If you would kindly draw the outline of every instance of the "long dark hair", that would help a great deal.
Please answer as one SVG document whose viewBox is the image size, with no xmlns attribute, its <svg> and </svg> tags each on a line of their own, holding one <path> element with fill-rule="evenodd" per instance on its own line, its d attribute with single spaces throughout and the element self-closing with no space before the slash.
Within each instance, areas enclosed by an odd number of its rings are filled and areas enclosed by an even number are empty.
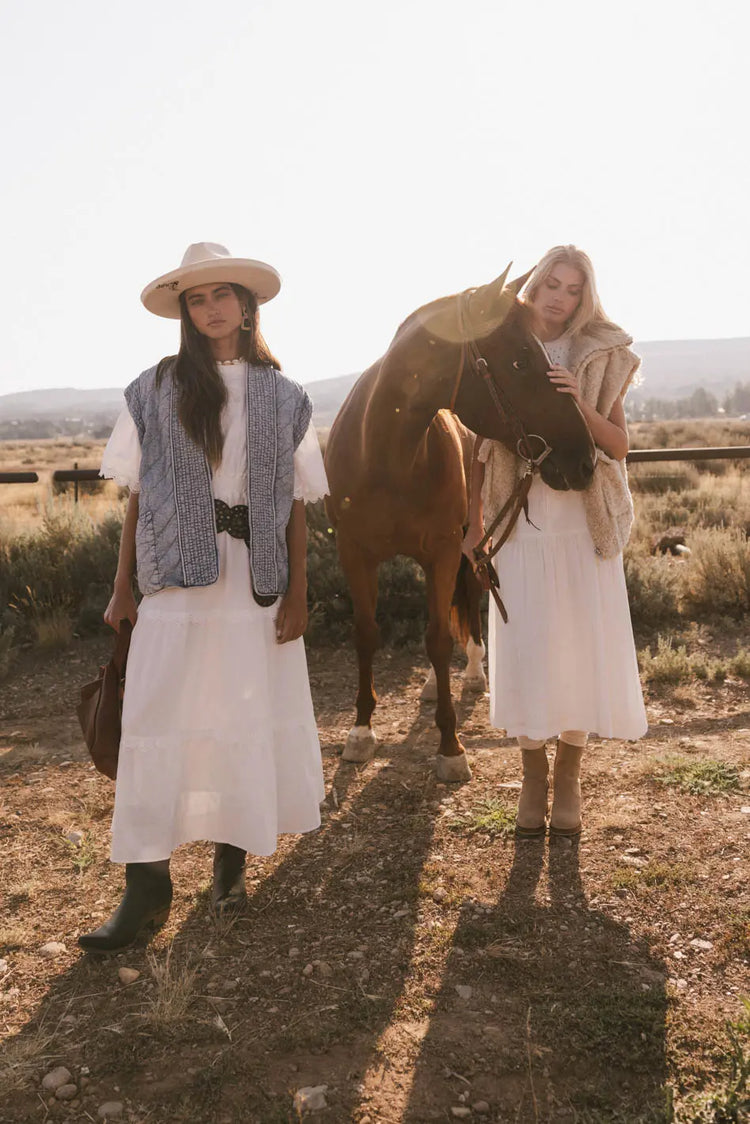
<svg viewBox="0 0 750 1124">
<path fill-rule="evenodd" d="M 190 317 L 184 293 L 179 296 L 180 306 L 181 332 L 179 353 L 160 360 L 157 372 L 157 386 L 169 370 L 179 392 L 178 413 L 179 419 L 189 436 L 204 452 L 210 464 L 215 467 L 220 463 L 223 449 L 223 437 L 221 429 L 221 413 L 227 399 L 226 389 L 210 349 L 209 340 L 196 329 Z M 240 330 L 239 356 L 254 365 L 267 365 L 280 368 L 279 362 L 270 351 L 260 331 L 257 300 L 254 295 L 239 284 L 231 283 L 231 287 L 247 312 L 242 324 L 249 324 L 249 328 Z"/>
</svg>

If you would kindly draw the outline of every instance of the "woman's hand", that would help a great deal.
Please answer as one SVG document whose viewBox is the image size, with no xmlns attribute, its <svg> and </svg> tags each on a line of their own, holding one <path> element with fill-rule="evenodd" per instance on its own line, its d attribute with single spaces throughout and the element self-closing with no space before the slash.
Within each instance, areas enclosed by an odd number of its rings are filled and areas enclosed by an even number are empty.
<svg viewBox="0 0 750 1124">
<path fill-rule="evenodd" d="M 462 551 L 468 559 L 483 589 L 489 589 L 489 582 L 486 568 L 484 568 L 478 571 L 476 562 L 475 549 L 484 536 L 485 533 L 483 525 L 470 524 L 463 539 L 462 547 Z"/>
<path fill-rule="evenodd" d="M 118 633 L 121 620 L 128 619 L 134 626 L 137 619 L 137 608 L 131 585 L 115 587 L 113 594 L 104 613 L 104 621 Z"/>
<path fill-rule="evenodd" d="M 275 626 L 277 643 L 281 644 L 297 639 L 303 635 L 308 623 L 308 615 L 306 590 L 290 589 L 283 595 L 275 620 Z"/>
<path fill-rule="evenodd" d="M 475 559 L 474 550 L 484 536 L 484 528 L 482 525 L 470 524 L 465 534 L 462 544 L 462 551 L 467 557 L 474 567 L 475 565 Z"/>
<path fill-rule="evenodd" d="M 558 364 L 553 364 L 548 373 L 551 382 L 555 385 L 558 392 L 571 395 L 580 408 L 582 404 L 580 396 L 580 392 L 576 378 L 570 371 Z"/>
</svg>

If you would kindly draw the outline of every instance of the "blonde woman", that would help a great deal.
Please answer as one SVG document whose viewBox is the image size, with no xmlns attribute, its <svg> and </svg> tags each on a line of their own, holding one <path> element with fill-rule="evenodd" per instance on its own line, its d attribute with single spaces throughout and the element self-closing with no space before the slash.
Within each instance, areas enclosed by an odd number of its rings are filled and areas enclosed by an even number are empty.
<svg viewBox="0 0 750 1124">
<path fill-rule="evenodd" d="M 606 317 L 598 297 L 593 267 L 586 253 L 572 245 L 550 249 L 532 273 L 522 297 L 534 329 L 550 357 L 549 378 L 560 393 L 574 397 L 589 426 L 598 454 L 593 481 L 585 492 L 554 490 L 536 476 L 529 494 L 528 522 L 522 517 L 496 558 L 502 596 L 510 618 L 504 624 L 491 601 L 489 634 L 490 716 L 492 724 L 518 739 L 522 755 L 523 781 L 517 817 L 517 835 L 531 837 L 545 835 L 549 782 L 546 740 L 557 737 L 549 834 L 577 838 L 581 831 L 580 765 L 590 730 L 609 738 L 635 739 L 646 733 L 647 723 L 639 679 L 621 555 L 632 525 L 633 511 L 624 462 L 629 446 L 623 399 L 641 361 L 630 349 L 631 337 Z M 477 440 L 473 470 L 473 503 L 464 548 L 469 555 L 483 534 L 483 526 L 502 508 L 522 467 L 519 459 L 497 442 Z"/>
</svg>

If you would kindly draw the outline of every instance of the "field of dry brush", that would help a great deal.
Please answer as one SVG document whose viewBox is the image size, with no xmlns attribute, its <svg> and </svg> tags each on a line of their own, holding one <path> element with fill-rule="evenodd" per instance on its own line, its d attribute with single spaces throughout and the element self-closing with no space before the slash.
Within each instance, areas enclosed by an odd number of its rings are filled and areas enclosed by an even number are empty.
<svg viewBox="0 0 750 1124">
<path fill-rule="evenodd" d="M 430 766 L 437 742 L 430 709 L 418 699 L 428 665 L 417 637 L 421 628 L 420 578 L 406 564 L 393 564 L 383 587 L 386 644 L 377 661 L 379 751 L 365 767 L 347 765 L 339 758 L 352 718 L 356 679 L 345 592 L 336 573 L 332 540 L 322 511 L 311 512 L 312 627 L 307 650 L 328 788 L 320 830 L 302 838 L 284 838 L 275 856 L 248 865 L 249 909 L 232 924 L 216 925 L 209 914 L 210 846 L 200 843 L 181 848 L 174 857 L 175 903 L 168 924 L 148 946 L 102 960 L 79 954 L 75 938 L 110 913 L 122 891 L 122 872 L 107 861 L 113 787 L 89 765 L 71 709 L 78 689 L 105 656 L 109 638 L 96 626 L 116 548 L 119 496 L 110 484 L 78 505 L 42 486 L 0 489 L 0 821 L 3 861 L 0 876 L 0 1122 L 97 1120 L 280 1124 L 299 1120 L 299 1089 L 325 1086 L 319 1120 L 336 1124 L 413 1124 L 460 1119 L 531 1124 L 740 1124 L 750 1113 L 750 698 L 750 472 L 730 463 L 706 468 L 641 466 L 631 474 L 638 518 L 626 561 L 650 730 L 638 745 L 593 738 L 584 763 L 585 831 L 579 846 L 514 842 L 512 828 L 520 774 L 517 750 L 488 723 L 487 697 L 460 693 L 461 654 L 453 667 L 460 726 L 475 778 L 461 787 L 437 784 Z M 0 448 L 0 467 L 44 467 L 95 466 L 97 447 Z M 747 443 L 750 433 L 724 430 L 701 441 L 672 422 L 660 435 L 635 426 L 635 442 L 645 444 Z M 682 528 L 692 553 L 683 559 L 652 554 L 653 537 L 670 528 Z M 65 1100 L 42 1082 L 58 1066 L 67 1069 Z"/>
</svg>

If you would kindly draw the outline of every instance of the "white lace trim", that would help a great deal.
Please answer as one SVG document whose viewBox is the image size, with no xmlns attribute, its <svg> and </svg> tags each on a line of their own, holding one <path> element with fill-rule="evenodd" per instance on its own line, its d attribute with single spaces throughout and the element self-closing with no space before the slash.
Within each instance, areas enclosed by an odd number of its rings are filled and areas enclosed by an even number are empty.
<svg viewBox="0 0 750 1124">
<path fill-rule="evenodd" d="M 99 476 L 106 479 L 111 479 L 120 487 L 128 487 L 132 493 L 140 491 L 140 482 L 137 473 L 134 477 L 131 464 L 118 461 L 114 458 L 108 458 L 102 462 Z"/>
<path fill-rule="evenodd" d="M 116 421 L 103 455 L 99 476 L 114 479 L 119 486 L 129 488 L 136 493 L 139 489 L 141 451 L 136 427 L 127 407 L 123 407 Z"/>
<path fill-rule="evenodd" d="M 294 499 L 310 503 L 322 498 L 330 492 L 317 433 L 312 421 L 294 455 L 295 478 L 294 483 Z"/>
</svg>

